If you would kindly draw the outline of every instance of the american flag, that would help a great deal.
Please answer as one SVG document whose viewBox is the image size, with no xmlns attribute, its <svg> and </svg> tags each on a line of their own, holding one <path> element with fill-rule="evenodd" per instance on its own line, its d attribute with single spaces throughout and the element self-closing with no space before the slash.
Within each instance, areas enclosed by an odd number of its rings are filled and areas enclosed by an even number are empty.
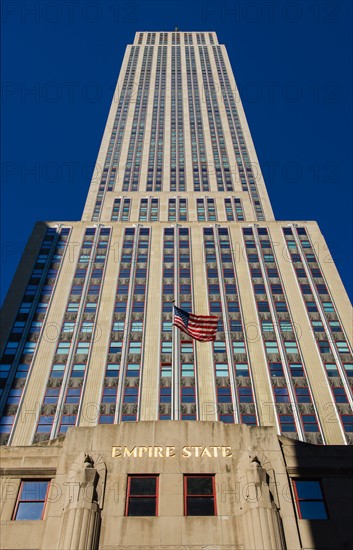
<svg viewBox="0 0 353 550">
<path fill-rule="evenodd" d="M 174 317 L 173 324 L 182 331 L 190 336 L 194 339 L 202 342 L 213 341 L 216 339 L 216 335 L 218 322 L 218 316 L 195 315 L 181 309 L 174 305 Z"/>
</svg>

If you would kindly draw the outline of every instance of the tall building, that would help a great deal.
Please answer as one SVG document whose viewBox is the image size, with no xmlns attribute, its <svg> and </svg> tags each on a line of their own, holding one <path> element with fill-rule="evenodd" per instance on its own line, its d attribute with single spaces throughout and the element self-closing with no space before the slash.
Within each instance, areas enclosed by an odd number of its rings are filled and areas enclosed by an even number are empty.
<svg viewBox="0 0 353 550">
<path fill-rule="evenodd" d="M 1 434 L 3 469 L 3 524 L 7 548 L 28 548 L 28 535 L 36 525 L 36 548 L 190 548 L 285 548 L 344 547 L 349 539 L 347 519 L 351 448 L 353 441 L 353 401 L 352 308 L 321 231 L 315 221 L 275 221 L 272 209 L 225 47 L 213 32 L 138 32 L 125 53 L 81 222 L 40 222 L 35 226 L 4 304 L 1 371 Z M 215 342 L 196 342 L 172 325 L 173 301 L 185 311 L 220 316 Z M 337 490 L 346 510 L 337 510 Z M 82 487 L 94 488 L 86 499 Z M 71 481 L 79 492 L 71 494 Z"/>
</svg>

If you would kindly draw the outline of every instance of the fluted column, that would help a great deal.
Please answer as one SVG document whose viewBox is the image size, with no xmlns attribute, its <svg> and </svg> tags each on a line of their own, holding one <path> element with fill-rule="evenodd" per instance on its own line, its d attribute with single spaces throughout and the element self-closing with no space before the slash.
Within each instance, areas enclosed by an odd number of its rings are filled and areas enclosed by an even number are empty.
<svg viewBox="0 0 353 550">
<path fill-rule="evenodd" d="M 68 497 L 64 512 L 62 532 L 59 538 L 58 550 L 94 550 L 98 549 L 100 524 L 100 508 L 97 498 L 97 494 L 96 490 L 99 477 L 97 470 L 93 467 L 93 461 L 87 454 L 81 469 L 75 472 L 74 478 L 69 480 L 68 485 Z"/>
<path fill-rule="evenodd" d="M 260 463 L 256 457 L 251 462 L 249 468 L 242 472 L 241 484 L 243 488 L 242 493 L 246 502 L 242 505 L 243 513 L 242 522 L 243 524 L 244 550 L 285 550 L 286 546 L 279 511 L 272 497 L 266 478 L 266 470 L 262 468 Z"/>
</svg>

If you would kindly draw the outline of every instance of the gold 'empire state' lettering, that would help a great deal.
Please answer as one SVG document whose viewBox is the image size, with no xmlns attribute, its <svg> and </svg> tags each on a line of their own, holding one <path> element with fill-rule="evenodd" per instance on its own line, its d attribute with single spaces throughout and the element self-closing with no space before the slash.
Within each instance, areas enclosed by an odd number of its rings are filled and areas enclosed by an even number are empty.
<svg viewBox="0 0 353 550">
<path fill-rule="evenodd" d="M 115 458 L 141 458 L 145 457 L 152 458 L 169 458 L 175 456 L 175 446 L 136 446 L 132 447 L 122 446 L 112 446 L 112 457 Z"/>
<path fill-rule="evenodd" d="M 176 456 L 176 451 L 175 446 L 135 446 L 131 447 L 125 446 L 112 446 L 112 457 L 115 458 L 171 458 Z M 216 458 L 220 457 L 224 458 L 228 458 L 232 457 L 232 452 L 231 447 L 227 446 L 184 446 L 181 450 L 181 457 L 184 458 Z"/>
<path fill-rule="evenodd" d="M 182 450 L 182 458 L 188 458 L 192 457 L 199 458 L 207 457 L 211 458 L 215 458 L 219 457 L 228 458 L 232 457 L 232 452 L 231 447 L 227 446 L 184 446 Z"/>
</svg>

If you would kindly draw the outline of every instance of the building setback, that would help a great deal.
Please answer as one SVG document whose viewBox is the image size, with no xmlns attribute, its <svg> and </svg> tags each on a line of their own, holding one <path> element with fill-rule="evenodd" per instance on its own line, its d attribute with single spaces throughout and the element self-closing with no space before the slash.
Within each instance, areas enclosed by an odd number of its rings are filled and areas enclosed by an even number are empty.
<svg viewBox="0 0 353 550">
<path fill-rule="evenodd" d="M 133 45 L 127 46 L 81 221 L 36 223 L 2 310 L 0 423 L 2 491 L 2 548 L 44 549 L 205 548 L 213 549 L 348 548 L 353 542 L 348 526 L 352 491 L 353 402 L 352 308 L 321 231 L 315 221 L 275 221 L 227 53 L 214 32 L 137 32 Z M 197 342 L 173 326 L 173 301 L 184 311 L 220 317 L 215 342 Z"/>
</svg>

